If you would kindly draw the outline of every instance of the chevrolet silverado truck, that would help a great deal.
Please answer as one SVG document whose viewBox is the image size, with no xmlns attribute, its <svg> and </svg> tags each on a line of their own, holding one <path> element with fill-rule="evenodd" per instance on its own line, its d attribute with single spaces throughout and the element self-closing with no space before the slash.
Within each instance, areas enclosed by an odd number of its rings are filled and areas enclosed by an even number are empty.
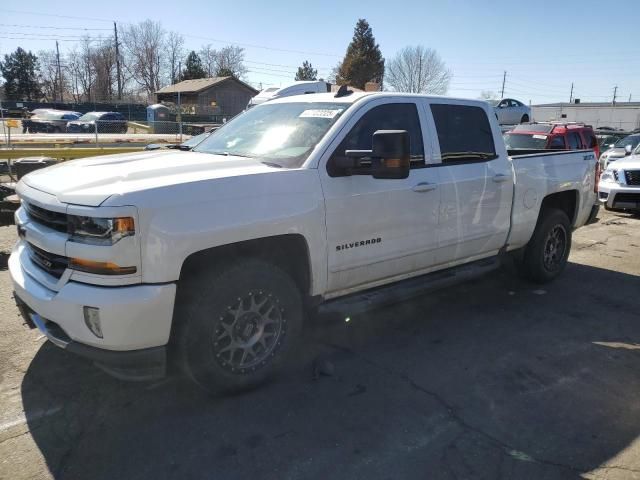
<svg viewBox="0 0 640 480">
<path fill-rule="evenodd" d="M 66 162 L 28 174 L 16 186 L 22 204 L 15 216 L 19 239 L 8 261 L 17 303 L 28 326 L 38 329 L 57 346 L 90 359 L 107 372 L 124 379 L 150 379 L 165 375 L 167 364 L 180 366 L 196 383 L 216 393 L 256 386 L 276 373 L 299 340 L 304 320 L 319 309 L 351 315 L 391 300 L 397 302 L 495 269 L 506 253 L 512 254 L 524 275 L 537 282 L 547 282 L 559 275 L 567 263 L 573 230 L 588 222 L 596 197 L 596 157 L 591 150 L 508 156 L 492 107 L 481 101 L 392 93 L 354 93 L 343 87 L 339 92 L 279 98 L 252 108 L 230 121 L 190 151 L 155 151 L 104 156 Z"/>
</svg>

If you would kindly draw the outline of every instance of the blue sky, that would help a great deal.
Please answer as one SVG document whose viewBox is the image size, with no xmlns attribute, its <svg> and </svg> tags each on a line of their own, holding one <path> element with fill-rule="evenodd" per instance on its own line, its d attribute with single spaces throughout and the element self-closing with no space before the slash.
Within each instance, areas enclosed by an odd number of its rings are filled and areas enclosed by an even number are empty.
<svg viewBox="0 0 640 480">
<path fill-rule="evenodd" d="M 214 2 L 199 0 L 141 2 L 112 0 L 105 2 L 33 0 L 25 3 L 7 2 L 0 6 L 0 54 L 8 53 L 18 46 L 35 51 L 55 48 L 54 37 L 61 39 L 62 52 L 70 47 L 75 35 L 83 35 L 83 29 L 113 28 L 110 22 L 135 23 L 148 18 L 161 21 L 165 28 L 184 34 L 187 48 L 198 50 L 204 42 L 217 47 L 234 42 L 245 48 L 249 82 L 265 86 L 285 84 L 292 79 L 297 66 L 306 59 L 319 69 L 319 76 L 327 76 L 332 68 L 343 56 L 358 18 L 367 18 L 385 58 L 391 58 L 403 46 L 420 44 L 437 50 L 454 75 L 448 95 L 477 98 L 482 90 L 500 91 L 503 71 L 507 71 L 505 95 L 533 104 L 568 100 L 571 85 L 574 81 L 574 96 L 586 101 L 611 101 L 614 86 L 618 85 L 618 100 L 640 99 L 640 47 L 633 23 L 640 6 L 636 0 L 601 2 L 582 0 L 524 2 L 512 1 L 442 1 L 412 0 L 395 4 L 391 2 L 277 1 Z M 92 34 L 110 34 L 108 30 L 90 30 Z"/>
</svg>

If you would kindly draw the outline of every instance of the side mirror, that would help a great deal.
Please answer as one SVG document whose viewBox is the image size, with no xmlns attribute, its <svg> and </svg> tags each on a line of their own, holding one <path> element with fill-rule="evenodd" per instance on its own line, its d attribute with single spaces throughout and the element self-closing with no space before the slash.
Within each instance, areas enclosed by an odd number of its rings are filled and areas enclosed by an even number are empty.
<svg viewBox="0 0 640 480">
<path fill-rule="evenodd" d="M 336 168 L 346 171 L 348 175 L 371 175 L 377 179 L 403 179 L 409 177 L 410 165 L 410 138 L 407 130 L 377 130 L 372 137 L 372 150 L 345 150 L 344 156 L 336 157 L 333 163 Z M 360 159 L 368 159 L 363 161 Z"/>
<path fill-rule="evenodd" d="M 410 168 L 410 138 L 407 130 L 378 130 L 373 134 L 372 145 L 372 174 L 375 179 L 404 179 L 409 176 Z"/>
<path fill-rule="evenodd" d="M 626 145 L 625 148 L 625 154 L 626 156 L 630 155 L 633 149 L 632 145 Z"/>
</svg>

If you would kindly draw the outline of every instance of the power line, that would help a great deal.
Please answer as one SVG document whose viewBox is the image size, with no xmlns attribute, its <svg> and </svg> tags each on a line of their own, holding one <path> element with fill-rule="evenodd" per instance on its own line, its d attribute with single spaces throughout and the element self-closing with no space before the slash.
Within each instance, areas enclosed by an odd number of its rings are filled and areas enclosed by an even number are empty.
<svg viewBox="0 0 640 480">
<path fill-rule="evenodd" d="M 13 24 L 4 24 L 0 23 L 0 26 L 5 27 L 14 27 L 36 29 L 43 29 L 66 30 L 73 30 L 96 31 L 109 31 L 109 28 L 98 28 L 76 27 L 66 27 L 44 26 L 31 25 Z"/>
</svg>

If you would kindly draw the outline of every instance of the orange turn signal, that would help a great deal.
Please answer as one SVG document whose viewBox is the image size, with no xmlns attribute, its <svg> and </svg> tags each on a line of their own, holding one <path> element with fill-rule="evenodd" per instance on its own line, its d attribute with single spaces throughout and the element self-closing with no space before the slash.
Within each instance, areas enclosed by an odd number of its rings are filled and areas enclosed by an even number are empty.
<svg viewBox="0 0 640 480">
<path fill-rule="evenodd" d="M 107 275 L 123 275 L 136 273 L 137 269 L 135 266 L 123 267 L 111 262 L 100 262 L 77 258 L 69 258 L 69 268 L 87 273 Z"/>
</svg>

